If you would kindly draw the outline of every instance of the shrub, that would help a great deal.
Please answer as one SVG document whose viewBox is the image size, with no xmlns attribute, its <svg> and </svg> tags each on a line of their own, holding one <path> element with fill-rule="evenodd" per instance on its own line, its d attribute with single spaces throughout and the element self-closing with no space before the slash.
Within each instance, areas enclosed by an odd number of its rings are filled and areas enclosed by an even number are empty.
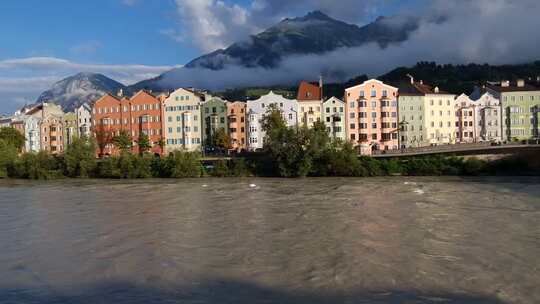
<svg viewBox="0 0 540 304">
<path fill-rule="evenodd" d="M 42 151 L 36 154 L 32 153 L 24 153 L 15 163 L 13 171 L 13 177 L 38 180 L 45 180 L 61 178 L 63 176 L 59 163 L 60 163 L 56 158 L 45 151 Z"/>
<path fill-rule="evenodd" d="M 96 146 L 93 140 L 89 140 L 85 138 L 75 138 L 72 144 L 68 146 L 64 154 L 65 174 L 70 177 L 81 177 L 85 178 L 94 176 L 97 165 L 95 157 Z"/>
<path fill-rule="evenodd" d="M 170 174 L 169 177 L 178 178 L 186 178 L 199 177 L 202 175 L 203 169 L 201 164 L 200 155 L 199 153 L 193 152 L 176 151 L 168 156 L 167 161 L 167 170 Z"/>
</svg>

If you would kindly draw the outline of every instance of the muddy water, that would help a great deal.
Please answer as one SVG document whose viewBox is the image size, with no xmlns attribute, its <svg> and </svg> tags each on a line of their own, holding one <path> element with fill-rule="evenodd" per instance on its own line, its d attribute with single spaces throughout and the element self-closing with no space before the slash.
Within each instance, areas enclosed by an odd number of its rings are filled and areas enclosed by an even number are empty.
<svg viewBox="0 0 540 304">
<path fill-rule="evenodd" d="M 386 179 L 238 179 L 158 180 L 129 182 L 115 181 L 65 181 L 42 183 L 15 181 L 0 181 L 0 303 L 540 303 L 540 179 L 528 178 L 390 178 Z"/>
</svg>

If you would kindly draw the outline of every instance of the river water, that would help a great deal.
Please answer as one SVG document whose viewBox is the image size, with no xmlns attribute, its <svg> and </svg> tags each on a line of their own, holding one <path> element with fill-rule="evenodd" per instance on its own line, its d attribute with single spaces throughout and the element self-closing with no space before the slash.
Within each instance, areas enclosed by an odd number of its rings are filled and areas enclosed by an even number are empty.
<svg viewBox="0 0 540 304">
<path fill-rule="evenodd" d="M 217 179 L 126 181 L 60 181 L 50 182 L 0 181 L 0 303 L 527 303 L 540 303 L 540 178 L 407 178 L 397 177 L 364 179 Z"/>
</svg>

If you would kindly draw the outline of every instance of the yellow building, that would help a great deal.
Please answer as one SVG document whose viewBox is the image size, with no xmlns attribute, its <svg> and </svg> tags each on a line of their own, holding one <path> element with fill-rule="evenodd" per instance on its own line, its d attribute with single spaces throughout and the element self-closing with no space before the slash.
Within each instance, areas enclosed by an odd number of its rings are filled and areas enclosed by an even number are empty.
<svg viewBox="0 0 540 304">
<path fill-rule="evenodd" d="M 318 121 L 322 121 L 322 82 L 318 86 L 305 81 L 302 81 L 300 85 L 297 98 L 298 104 L 298 115 L 300 119 L 299 124 L 309 127 L 312 127 L 314 123 Z"/>
<path fill-rule="evenodd" d="M 192 90 L 180 88 L 168 96 L 164 102 L 164 129 L 166 148 L 167 153 L 177 150 L 197 151 L 201 151 L 202 145 L 202 129 L 201 106 L 204 101 L 204 95 Z"/>
<path fill-rule="evenodd" d="M 456 120 L 454 105 L 454 101 L 455 95 L 443 91 L 436 87 L 432 87 L 423 83 L 422 81 L 416 83 L 412 77 L 410 83 L 403 85 L 399 88 L 399 101 L 400 147 L 407 148 L 422 147 L 434 145 L 453 144 L 456 140 L 455 128 Z"/>
</svg>

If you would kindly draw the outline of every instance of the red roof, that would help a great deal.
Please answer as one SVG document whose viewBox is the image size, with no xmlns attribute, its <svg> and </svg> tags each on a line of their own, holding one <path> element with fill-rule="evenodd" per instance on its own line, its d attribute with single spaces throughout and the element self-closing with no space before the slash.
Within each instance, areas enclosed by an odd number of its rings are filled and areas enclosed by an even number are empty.
<svg viewBox="0 0 540 304">
<path fill-rule="evenodd" d="M 306 81 L 302 81 L 299 87 L 297 98 L 298 101 L 317 100 L 321 100 L 321 90 L 318 84 L 317 85 L 310 83 Z"/>
</svg>

